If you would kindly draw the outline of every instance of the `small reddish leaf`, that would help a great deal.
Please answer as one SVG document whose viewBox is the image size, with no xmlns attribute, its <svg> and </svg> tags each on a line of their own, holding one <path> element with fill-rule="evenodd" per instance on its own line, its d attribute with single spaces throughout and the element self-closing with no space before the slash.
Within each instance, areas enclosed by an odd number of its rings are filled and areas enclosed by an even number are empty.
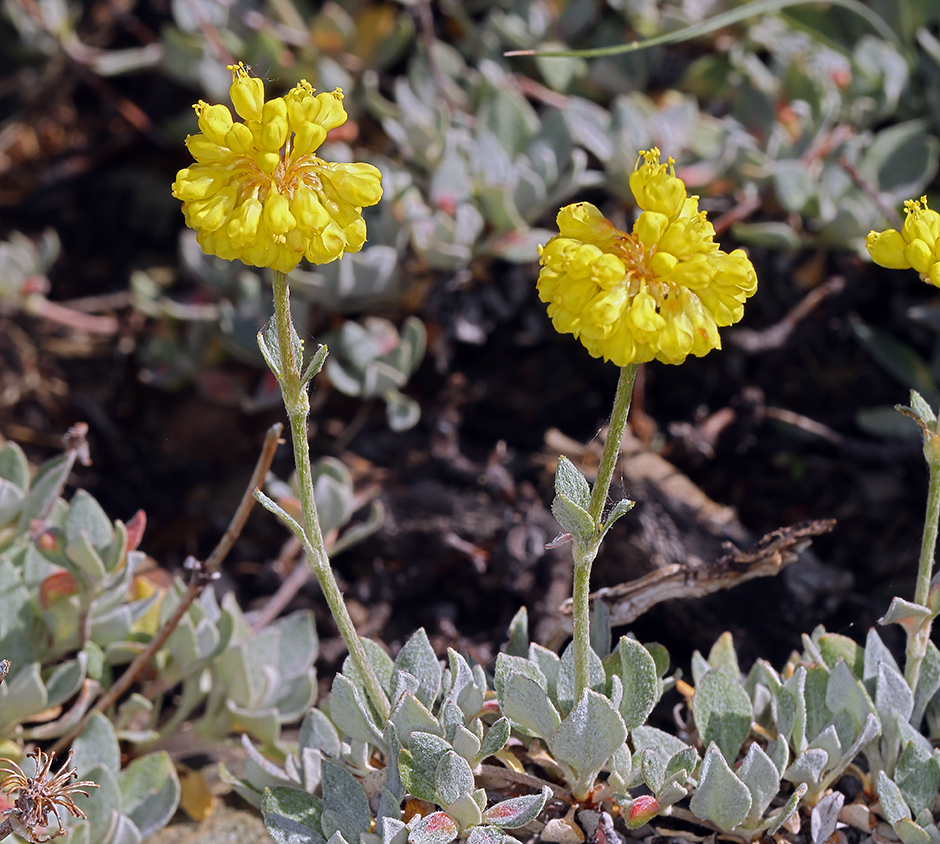
<svg viewBox="0 0 940 844">
<path fill-rule="evenodd" d="M 45 610 L 56 600 L 76 594 L 79 590 L 79 585 L 72 574 L 63 568 L 47 576 L 40 585 L 39 596 L 40 606 Z"/>
<path fill-rule="evenodd" d="M 629 829 L 638 829 L 644 825 L 659 813 L 661 806 L 654 796 L 650 795 L 641 795 L 634 800 L 630 805 L 626 819 L 626 824 Z"/>
<path fill-rule="evenodd" d="M 417 820 L 411 828 L 408 838 L 409 844 L 449 844 L 458 837 L 458 828 L 455 822 L 446 812 L 438 811 Z"/>
<path fill-rule="evenodd" d="M 146 526 L 146 512 L 140 508 L 126 524 L 127 534 L 127 550 L 132 551 L 138 548 L 143 536 Z"/>
</svg>

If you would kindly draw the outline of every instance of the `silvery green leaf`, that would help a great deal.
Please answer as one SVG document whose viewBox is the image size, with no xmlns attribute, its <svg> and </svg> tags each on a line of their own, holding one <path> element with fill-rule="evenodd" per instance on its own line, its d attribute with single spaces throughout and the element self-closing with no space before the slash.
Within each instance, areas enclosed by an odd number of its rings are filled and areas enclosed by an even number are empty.
<svg viewBox="0 0 940 844">
<path fill-rule="evenodd" d="M 263 507 L 283 521 L 301 542 L 307 542 L 306 534 L 300 524 L 279 505 L 259 489 L 254 489 L 253 496 Z"/>
<path fill-rule="evenodd" d="M 481 826 L 476 826 L 471 829 L 467 838 L 467 844 L 512 844 L 517 840 L 511 836 L 502 832 L 499 828 L 492 826 Z"/>
<path fill-rule="evenodd" d="M 60 494 L 72 467 L 73 461 L 69 453 L 65 453 L 42 464 L 33 479 L 21 508 L 17 530 L 18 534 L 27 533 L 33 520 L 41 519 L 49 513 L 55 500 Z"/>
<path fill-rule="evenodd" d="M 462 794 L 457 800 L 447 805 L 447 812 L 453 820 L 457 823 L 459 828 L 465 830 L 478 825 L 482 822 L 482 811 L 477 801 L 471 793 L 467 792 Z"/>
<path fill-rule="evenodd" d="M 544 786 L 539 794 L 531 794 L 504 800 L 492 806 L 483 813 L 483 821 L 487 824 L 502 828 L 513 829 L 520 828 L 531 822 L 539 815 L 549 799 L 552 795 L 552 791 L 548 786 Z"/>
<path fill-rule="evenodd" d="M 282 374 L 281 369 L 279 346 L 276 329 L 276 324 L 273 315 L 257 335 L 257 340 L 259 348 L 266 363 L 276 379 L 280 380 Z"/>
<path fill-rule="evenodd" d="M 767 834 L 772 836 L 795 814 L 803 798 L 807 792 L 808 788 L 807 783 L 800 783 L 782 808 L 776 813 L 764 824 Z"/>
<path fill-rule="evenodd" d="M 67 543 L 65 550 L 67 557 L 79 570 L 88 584 L 96 584 L 103 580 L 107 573 L 105 566 L 100 556 L 90 542 L 87 536 L 82 533 L 75 536 Z"/>
<path fill-rule="evenodd" d="M 535 643 L 529 644 L 528 657 L 529 661 L 537 665 L 545 679 L 547 691 L 552 702 L 557 701 L 557 680 L 561 662 L 560 657 L 554 652 Z"/>
<path fill-rule="evenodd" d="M 724 668 L 713 668 L 704 675 L 696 685 L 693 701 L 693 709 L 696 725 L 703 742 L 717 745 L 725 759 L 733 761 L 738 751 L 750 733 L 752 720 L 750 699 L 738 680 L 737 675 L 733 676 Z"/>
<path fill-rule="evenodd" d="M 885 819 L 893 826 L 903 819 L 911 819 L 910 810 L 897 785 L 884 771 L 878 771 L 875 781 L 876 791 L 884 813 Z"/>
<path fill-rule="evenodd" d="M 396 669 L 407 671 L 420 679 L 421 683 L 420 689 L 417 694 L 418 699 L 427 707 L 431 707 L 439 694 L 442 675 L 442 668 L 431 646 L 424 628 L 419 628 L 408 640 L 399 652 L 394 663 Z"/>
<path fill-rule="evenodd" d="M 7 481 L 14 487 L 24 493 L 29 489 L 29 465 L 25 454 L 20 446 L 12 441 L 7 441 L 0 451 L 0 480 Z"/>
<path fill-rule="evenodd" d="M 649 747 L 639 752 L 640 759 L 639 766 L 643 781 L 650 790 L 655 794 L 661 791 L 665 783 L 665 770 L 668 763 L 668 758 L 664 753 L 655 751 Z"/>
<path fill-rule="evenodd" d="M 382 844 L 405 844 L 408 839 L 408 835 L 409 831 L 405 823 L 398 818 L 394 818 L 387 815 L 381 817 L 381 840 Z"/>
<path fill-rule="evenodd" d="M 820 636 L 817 643 L 826 663 L 831 669 L 839 659 L 844 660 L 856 676 L 863 677 L 865 651 L 855 641 L 846 636 L 827 632 Z"/>
<path fill-rule="evenodd" d="M 645 750 L 649 750 L 664 758 L 663 771 L 671 758 L 686 749 L 688 745 L 679 738 L 672 734 L 651 726 L 643 725 L 631 731 L 631 739 L 635 749 L 634 760 L 634 767 L 637 763 L 637 754 L 642 754 Z"/>
<path fill-rule="evenodd" d="M 437 767 L 440 760 L 450 749 L 446 742 L 437 735 L 415 731 L 410 738 L 409 749 L 402 749 L 399 755 L 399 769 L 402 783 L 405 789 L 417 798 L 430 802 L 436 802 L 436 779 Z"/>
<path fill-rule="evenodd" d="M 511 731 L 510 723 L 507 717 L 501 717 L 489 727 L 480 746 L 480 748 L 474 760 L 474 764 L 479 762 L 488 757 L 493 755 L 501 750 L 509 739 Z"/>
<path fill-rule="evenodd" d="M 922 724 L 927 705 L 940 688 L 940 652 L 932 641 L 928 641 L 915 692 L 914 705 L 910 720 L 912 725 L 918 727 Z"/>
<path fill-rule="evenodd" d="M 370 829 L 372 820 L 368 799 L 360 783 L 346 770 L 333 762 L 325 760 L 322 766 L 322 774 L 323 810 L 321 820 L 321 829 L 324 836 L 328 838 L 339 831 L 347 841 L 358 842 L 360 834 Z"/>
<path fill-rule="evenodd" d="M 593 538 L 595 526 L 593 520 L 587 511 L 563 495 L 557 493 L 552 501 L 551 510 L 556 520 L 564 531 L 572 536 L 576 542 L 585 545 L 589 544 Z"/>
<path fill-rule="evenodd" d="M 174 764 L 166 751 L 159 751 L 136 759 L 118 775 L 124 813 L 134 822 L 143 837 L 148 837 L 165 826 L 175 813 L 181 794 L 181 788 Z"/>
<path fill-rule="evenodd" d="M 812 739 L 829 724 L 832 718 L 832 713 L 826 703 L 830 677 L 829 669 L 819 665 L 806 667 L 806 675 L 804 683 L 804 695 L 806 719 L 805 739 Z"/>
<path fill-rule="evenodd" d="M 561 495 L 584 510 L 588 508 L 590 497 L 590 488 L 587 481 L 571 460 L 561 455 L 558 460 L 554 481 L 556 494 Z"/>
<path fill-rule="evenodd" d="M 737 776 L 749 790 L 751 797 L 751 806 L 747 819 L 747 825 L 753 827 L 758 823 L 772 800 L 780 792 L 780 775 L 772 760 L 756 742 L 751 744 L 745 757 L 737 771 Z"/>
<path fill-rule="evenodd" d="M 22 490 L 12 482 L 0 477 L 0 526 L 7 525 L 16 518 L 25 496 Z M 0 458 L 4 453 L 0 450 Z"/>
<path fill-rule="evenodd" d="M 64 527 L 66 537 L 70 541 L 84 534 L 92 546 L 96 548 L 103 548 L 111 542 L 113 537 L 113 528 L 112 523 L 96 500 L 88 493 L 80 489 L 73 495 Z"/>
<path fill-rule="evenodd" d="M 904 676 L 883 662 L 879 666 L 877 685 L 875 691 L 875 708 L 882 725 L 882 732 L 885 742 L 892 750 L 892 758 L 898 742 L 898 719 L 906 723 L 913 712 L 914 696 Z"/>
<path fill-rule="evenodd" d="M 321 370 L 326 360 L 328 353 L 327 345 L 319 344 L 316 352 L 308 364 L 303 373 L 301 379 L 302 386 L 306 386 Z"/>
<path fill-rule="evenodd" d="M 619 710 L 627 729 L 631 730 L 643 724 L 662 695 L 662 684 L 653 658 L 643 645 L 631 638 L 624 636 L 619 641 L 616 651 L 620 664 L 618 673 L 623 685 L 623 696 L 619 705 Z"/>
<path fill-rule="evenodd" d="M 829 755 L 825 750 L 817 748 L 810 748 L 799 754 L 783 774 L 783 778 L 795 784 L 804 783 L 818 783 L 829 759 Z"/>
<path fill-rule="evenodd" d="M 894 827 L 895 832 L 903 844 L 932 844 L 932 838 L 926 830 L 912 820 L 906 819 L 901 819 Z"/>
<path fill-rule="evenodd" d="M 565 649 L 561 656 L 556 686 L 556 693 L 559 709 L 562 714 L 569 712 L 574 705 L 575 683 L 574 646 L 572 641 Z M 607 685 L 605 669 L 602 661 L 593 650 L 588 648 L 589 686 L 592 690 L 603 693 Z"/>
<path fill-rule="evenodd" d="M 468 761 L 451 749 L 443 754 L 438 763 L 435 776 L 435 787 L 438 798 L 435 802 L 443 806 L 448 806 L 463 795 L 468 795 L 474 789 L 474 777 Z"/>
<path fill-rule="evenodd" d="M 546 740 L 558 729 L 562 719 L 549 699 L 545 689 L 534 680 L 520 673 L 513 672 L 505 683 L 503 693 L 500 698 L 501 711 L 512 723 L 525 730 Z"/>
<path fill-rule="evenodd" d="M 417 677 L 405 671 L 396 671 L 393 676 L 389 696 L 391 704 L 393 708 L 398 704 L 403 695 L 408 693 L 413 694 L 417 691 L 420 686 L 420 682 Z"/>
<path fill-rule="evenodd" d="M 611 652 L 611 634 L 610 611 L 605 601 L 594 601 L 591 607 L 590 614 L 590 647 L 602 660 Z"/>
<path fill-rule="evenodd" d="M 607 515 L 601 531 L 601 540 L 605 537 L 610 528 L 624 515 L 628 512 L 635 506 L 635 502 L 627 499 L 620 499 L 613 507 Z"/>
<path fill-rule="evenodd" d="M 632 773 L 632 757 L 628 744 L 623 744 L 612 754 L 609 760 L 609 765 L 612 773 L 620 776 L 624 783 L 629 783 Z"/>
<path fill-rule="evenodd" d="M 842 753 L 843 744 L 840 740 L 839 734 L 835 725 L 831 724 L 817 736 L 809 746 L 810 749 L 820 749 L 826 752 L 827 756 L 827 766 L 833 766 L 840 757 Z"/>
<path fill-rule="evenodd" d="M 879 624 L 884 625 L 895 623 L 900 625 L 910 632 L 920 626 L 928 619 L 932 617 L 931 609 L 894 596 L 886 614 L 878 620 Z"/>
<path fill-rule="evenodd" d="M 778 736 L 777 738 L 768 742 L 767 749 L 767 754 L 774 764 L 778 772 L 780 777 L 788 766 L 790 755 L 789 746 L 787 740 L 784 736 Z"/>
<path fill-rule="evenodd" d="M 855 739 L 849 747 L 845 749 L 841 758 L 833 767 L 831 763 L 826 773 L 826 785 L 835 781 L 862 750 L 881 733 L 882 727 L 878 718 L 871 712 L 867 717 L 865 723 Z"/>
<path fill-rule="evenodd" d="M 517 610 L 510 623 L 508 633 L 508 642 L 506 648 L 507 655 L 514 657 L 525 657 L 529 645 L 528 624 L 528 620 L 526 607 L 522 606 Z"/>
<path fill-rule="evenodd" d="M 458 827 L 454 821 L 446 812 L 438 811 L 413 821 L 411 825 L 408 840 L 412 844 L 448 844 L 458 837 Z"/>
<path fill-rule="evenodd" d="M 547 684 L 546 679 L 539 667 L 523 657 L 508 655 L 500 652 L 497 657 L 494 675 L 494 685 L 501 707 L 503 707 L 504 691 L 506 683 L 512 673 L 518 673 L 534 681 L 543 690 L 547 691 Z"/>
<path fill-rule="evenodd" d="M 700 680 L 708 671 L 712 670 L 712 666 L 708 662 L 697 649 L 693 654 L 691 662 L 691 671 L 694 684 L 697 685 Z"/>
<path fill-rule="evenodd" d="M 472 760 L 476 759 L 480 751 L 481 745 L 481 741 L 473 732 L 462 725 L 458 725 L 451 741 L 453 748 L 459 755 L 468 760 Z"/>
<path fill-rule="evenodd" d="M 720 635 L 713 645 L 709 653 L 708 660 L 709 665 L 714 668 L 723 668 L 730 676 L 736 680 L 740 677 L 741 673 L 731 633 L 726 631 Z"/>
<path fill-rule="evenodd" d="M 360 641 L 366 653 L 367 658 L 385 694 L 391 694 L 394 669 L 393 661 L 379 643 L 365 637 L 361 637 Z M 364 681 L 358 666 L 352 657 L 348 656 L 343 660 L 342 673 L 360 689 L 364 689 Z"/>
<path fill-rule="evenodd" d="M 114 826 L 108 837 L 108 844 L 141 844 L 143 837 L 141 832 L 131 818 L 124 814 L 116 814 L 114 817 Z"/>
<path fill-rule="evenodd" d="M 108 839 L 108 833 L 115 821 L 116 815 L 123 814 L 121 810 L 121 797 L 116 775 L 118 768 L 112 769 L 99 765 L 91 768 L 83 767 L 77 768 L 81 778 L 97 783 L 100 787 L 93 792 L 95 798 L 81 801 L 81 808 L 86 813 L 93 842 L 104 841 Z M 32 771 L 26 768 L 27 775 L 32 775 Z"/>
<path fill-rule="evenodd" d="M 304 718 L 301 724 L 299 738 L 299 747 L 303 749 L 308 748 L 320 750 L 326 755 L 332 757 L 338 757 L 341 751 L 341 742 L 336 728 L 331 720 L 319 709 L 311 708 Z"/>
<path fill-rule="evenodd" d="M 385 783 L 385 789 L 389 791 L 394 798 L 400 802 L 404 795 L 404 788 L 400 778 L 398 762 L 400 757 L 401 747 L 395 726 L 390 720 L 386 725 L 384 733 L 385 743 L 388 749 L 386 755 L 387 760 Z"/>
<path fill-rule="evenodd" d="M 443 731 L 439 722 L 433 715 L 418 699 L 414 694 L 406 692 L 402 696 L 390 715 L 389 720 L 395 725 L 398 735 L 402 737 L 404 746 L 410 746 L 410 738 L 415 731 L 437 735 L 441 735 Z"/>
<path fill-rule="evenodd" d="M 716 824 L 723 830 L 729 832 L 746 821 L 751 808 L 751 796 L 747 786 L 735 776 L 716 744 L 712 742 L 709 746 L 701 766 L 698 785 L 690 801 L 690 809 L 698 817 Z"/>
<path fill-rule="evenodd" d="M 840 660 L 832 669 L 827 687 L 825 700 L 827 708 L 835 714 L 844 711 L 850 715 L 858 728 L 864 723 L 868 715 L 874 711 L 874 706 L 861 683 L 855 676 L 845 662 Z"/>
<path fill-rule="evenodd" d="M 112 724 L 103 714 L 95 712 L 73 744 L 73 767 L 79 771 L 86 771 L 97 766 L 109 769 L 116 772 L 120 770 L 120 751 Z"/>
<path fill-rule="evenodd" d="M 677 752 L 670 757 L 665 769 L 664 775 L 667 780 L 674 778 L 679 778 L 680 773 L 685 772 L 685 776 L 681 778 L 683 783 L 688 777 L 692 775 L 698 765 L 699 759 L 698 753 L 694 747 L 690 746 Z"/>
<path fill-rule="evenodd" d="M 940 787 L 940 770 L 936 756 L 911 741 L 906 744 L 897 762 L 895 769 L 894 780 L 907 804 L 915 815 L 924 810 L 932 809 Z"/>
<path fill-rule="evenodd" d="M 376 739 L 381 740 L 381 733 L 357 688 L 342 674 L 336 674 L 333 681 L 330 702 L 330 711 L 331 719 L 339 730 L 345 735 L 363 741 L 377 743 Z"/>
<path fill-rule="evenodd" d="M 844 800 L 845 795 L 841 792 L 833 792 L 820 800 L 812 809 L 810 820 L 810 835 L 812 844 L 825 844 L 835 831 Z"/>
<path fill-rule="evenodd" d="M 916 391 L 912 390 L 910 394 L 910 410 L 928 427 L 933 428 L 936 423 L 936 414 L 928 402 Z"/>
<path fill-rule="evenodd" d="M 592 786 L 601 768 L 626 739 L 627 732 L 620 716 L 607 698 L 590 689 L 585 689 L 582 697 L 548 740 L 549 750 L 558 762 L 569 766 L 575 774 L 575 782 L 570 783 L 576 797 L 585 794 Z"/>
<path fill-rule="evenodd" d="M 85 679 L 88 657 L 86 653 L 79 652 L 75 659 L 71 659 L 56 667 L 45 682 L 47 697 L 46 706 L 50 708 L 61 705 L 79 691 Z"/>
<path fill-rule="evenodd" d="M 447 694 L 447 700 L 451 701 L 458 705 L 466 718 L 471 718 L 478 712 L 483 703 L 485 689 L 478 688 L 473 672 L 466 660 L 450 647 L 447 654 L 451 677 L 451 684 Z"/>
</svg>

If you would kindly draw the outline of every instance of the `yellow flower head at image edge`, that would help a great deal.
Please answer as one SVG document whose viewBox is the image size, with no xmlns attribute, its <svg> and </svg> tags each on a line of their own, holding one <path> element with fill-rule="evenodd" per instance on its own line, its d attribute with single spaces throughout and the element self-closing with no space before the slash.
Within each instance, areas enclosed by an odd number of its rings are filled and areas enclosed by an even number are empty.
<svg viewBox="0 0 940 844">
<path fill-rule="evenodd" d="M 185 143 L 197 163 L 178 172 L 172 195 L 182 201 L 187 225 L 196 231 L 199 244 L 205 252 L 227 260 L 238 259 L 249 265 L 291 272 L 303 257 L 316 264 L 331 262 L 347 252 L 359 252 L 367 236 L 361 212 L 362 208 L 376 204 L 382 195 L 380 170 L 366 163 L 330 163 L 314 155 L 329 131 L 347 121 L 341 90 L 317 95 L 304 79 L 284 96 L 265 101 L 263 81 L 249 76 L 243 63 L 228 68 L 234 74 L 230 94 L 236 112 L 245 122 L 234 121 L 228 107 L 200 102 L 195 105 L 200 134 L 188 136 Z"/>
<path fill-rule="evenodd" d="M 715 230 L 698 208 L 698 196 L 687 197 L 685 183 L 675 175 L 672 158 L 665 164 L 659 163 L 659 150 L 642 151 L 629 183 L 641 212 L 630 234 L 615 228 L 594 205 L 584 202 L 562 207 L 557 218 L 560 233 L 540 249 L 542 267 L 538 281 L 539 294 L 557 331 L 577 336 L 592 356 L 612 361 L 619 366 L 656 359 L 669 364 L 682 363 L 690 353 L 699 357 L 721 347 L 718 328 L 733 324 L 742 318 L 744 301 L 756 291 L 757 280 L 754 268 L 742 249 L 725 254 L 714 241 Z"/>
<path fill-rule="evenodd" d="M 940 288 L 940 214 L 928 208 L 926 195 L 919 200 L 908 200 L 904 203 L 906 218 L 901 230 L 890 229 L 882 232 L 870 232 L 866 240 L 866 246 L 874 262 L 884 267 L 894 269 L 915 269 L 924 281 Z"/>
</svg>

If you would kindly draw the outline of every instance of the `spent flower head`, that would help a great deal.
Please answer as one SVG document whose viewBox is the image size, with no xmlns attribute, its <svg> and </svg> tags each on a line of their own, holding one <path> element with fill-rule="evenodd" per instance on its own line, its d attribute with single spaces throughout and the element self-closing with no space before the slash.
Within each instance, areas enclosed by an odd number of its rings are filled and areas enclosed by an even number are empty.
<svg viewBox="0 0 940 844">
<path fill-rule="evenodd" d="M 77 773 L 71 766 L 72 750 L 57 774 L 50 773 L 54 754 L 47 755 L 40 749 L 26 755 L 35 759 L 36 773 L 31 778 L 11 759 L 0 759 L 7 767 L 0 770 L 0 790 L 10 794 L 18 792 L 15 806 L 3 813 L 16 819 L 28 834 L 31 841 L 43 843 L 66 833 L 56 806 L 63 807 L 76 818 L 86 818 L 85 814 L 74 802 L 71 795 L 78 794 L 88 797 L 87 788 L 99 788 L 99 784 L 89 781 L 76 781 Z M 36 829 L 48 827 L 50 811 L 58 823 L 58 829 L 50 835 L 38 833 Z"/>
<path fill-rule="evenodd" d="M 907 200 L 904 204 L 906 218 L 900 232 L 893 228 L 880 232 L 871 231 L 866 239 L 866 247 L 875 263 L 890 269 L 915 269 L 924 281 L 940 288 L 940 214 L 927 208 L 927 197 L 923 196 L 920 200 Z"/>
<path fill-rule="evenodd" d="M 556 218 L 561 232 L 540 249 L 542 267 L 537 288 L 557 331 L 577 336 L 593 357 L 601 357 L 620 366 L 657 359 L 665 363 L 679 364 L 690 354 L 700 356 L 721 347 L 718 328 L 741 320 L 744 301 L 756 291 L 757 280 L 754 268 L 742 249 L 724 253 L 714 241 L 715 230 L 698 207 L 698 196 L 687 196 L 685 184 L 675 175 L 673 159 L 661 165 L 657 148 L 641 153 L 629 183 L 641 212 L 630 234 L 617 229 L 591 203 L 583 202 L 563 207 Z"/>
<path fill-rule="evenodd" d="M 265 101 L 263 80 L 249 76 L 243 63 L 229 67 L 234 76 L 230 94 L 236 112 L 245 122 L 235 121 L 226 105 L 195 104 L 200 134 L 187 137 L 186 144 L 197 163 L 178 172 L 172 195 L 182 201 L 187 225 L 195 230 L 202 250 L 227 260 L 239 259 L 247 264 L 290 273 L 304 256 L 313 263 L 328 263 L 348 252 L 359 252 L 367 236 L 361 208 L 376 204 L 382 196 L 381 171 L 367 163 L 326 163 L 315 154 L 330 130 L 346 122 L 342 91 L 317 94 L 305 79 L 284 96 Z"/>
</svg>

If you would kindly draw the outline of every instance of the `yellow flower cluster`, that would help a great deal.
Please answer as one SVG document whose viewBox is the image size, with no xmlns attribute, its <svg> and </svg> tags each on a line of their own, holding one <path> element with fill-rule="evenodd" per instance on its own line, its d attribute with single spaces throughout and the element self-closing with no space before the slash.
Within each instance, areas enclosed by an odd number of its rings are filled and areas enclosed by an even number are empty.
<svg viewBox="0 0 940 844">
<path fill-rule="evenodd" d="M 380 170 L 366 163 L 327 163 L 314 154 L 331 130 L 347 121 L 341 90 L 317 95 L 304 79 L 284 96 L 265 101 L 263 81 L 252 77 L 242 63 L 228 68 L 234 74 L 230 94 L 236 112 L 245 122 L 235 122 L 227 106 L 199 102 L 195 106 L 200 134 L 187 137 L 186 144 L 197 163 L 178 172 L 172 195 L 182 201 L 187 224 L 197 232 L 197 240 L 204 251 L 227 260 L 238 259 L 248 264 L 290 273 L 304 256 L 313 263 L 326 263 L 361 249 L 367 234 L 360 210 L 378 202 L 382 195 Z"/>
<path fill-rule="evenodd" d="M 655 359 L 672 364 L 682 363 L 690 353 L 699 357 L 720 346 L 719 328 L 736 322 L 742 318 L 744 301 L 756 291 L 757 279 L 753 266 L 742 250 L 725 254 L 713 240 L 715 232 L 704 211 L 698 211 L 698 196 L 688 197 L 684 182 L 675 176 L 672 158 L 665 164 L 659 163 L 659 149 L 641 152 L 629 184 L 641 211 L 630 235 L 614 227 L 593 204 L 582 202 L 562 208 L 557 218 L 560 233 L 539 249 L 542 267 L 538 281 L 539 294 L 557 331 L 577 336 L 590 353 L 621 366 Z"/>
<path fill-rule="evenodd" d="M 908 200 L 904 203 L 906 218 L 901 230 L 890 229 L 882 232 L 870 232 L 866 240 L 866 246 L 874 262 L 884 267 L 894 269 L 915 269 L 920 275 L 922 280 L 940 288 L 940 213 L 928 209 L 926 195 L 919 200 Z"/>
</svg>

